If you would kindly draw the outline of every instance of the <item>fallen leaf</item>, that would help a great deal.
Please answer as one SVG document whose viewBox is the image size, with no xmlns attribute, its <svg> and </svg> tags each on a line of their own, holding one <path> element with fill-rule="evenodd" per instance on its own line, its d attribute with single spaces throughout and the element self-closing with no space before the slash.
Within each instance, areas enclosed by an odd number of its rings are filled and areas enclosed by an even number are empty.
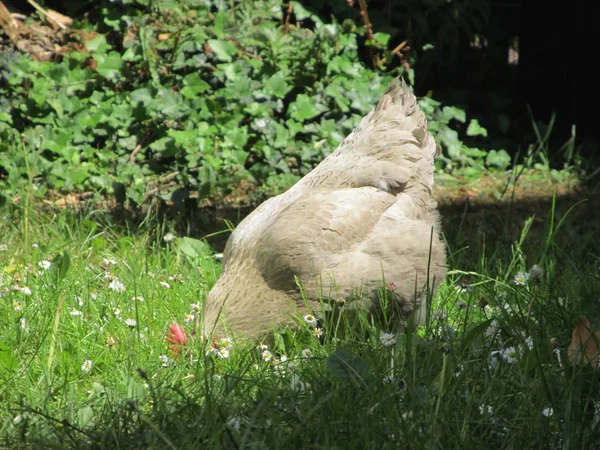
<svg viewBox="0 0 600 450">
<path fill-rule="evenodd" d="M 568 350 L 568 357 L 570 362 L 575 365 L 590 364 L 597 369 L 600 355 L 599 347 L 600 337 L 600 331 L 592 332 L 589 320 L 584 316 L 576 324 L 572 334 L 572 338 Z"/>
</svg>

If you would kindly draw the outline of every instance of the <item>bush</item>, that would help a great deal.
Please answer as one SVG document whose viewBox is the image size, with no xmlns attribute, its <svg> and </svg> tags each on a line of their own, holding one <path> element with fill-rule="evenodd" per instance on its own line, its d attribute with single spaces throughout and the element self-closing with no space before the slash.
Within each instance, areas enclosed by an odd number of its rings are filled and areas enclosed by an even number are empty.
<svg viewBox="0 0 600 450">
<path fill-rule="evenodd" d="M 360 60 L 357 41 L 365 30 L 350 19 L 326 23 L 294 1 L 291 17 L 280 1 L 270 0 L 226 4 L 215 1 L 167 3 L 153 8 L 128 0 L 117 14 L 113 6 L 100 11 L 98 22 L 83 25 L 85 50 L 65 53 L 60 61 L 38 62 L 26 54 L 4 52 L 0 64 L 0 175 L 5 193 L 13 195 L 32 178 L 37 195 L 44 196 L 48 191 L 118 193 L 118 200 L 131 199 L 136 205 L 155 194 L 168 200 L 176 188 L 198 196 L 222 196 L 249 184 L 274 193 L 291 185 L 331 152 L 374 105 L 393 76 L 414 77 L 403 68 L 387 70 L 380 58 L 379 71 L 368 70 Z M 457 132 L 449 127 L 453 118 L 465 123 L 464 111 L 443 106 L 429 97 L 420 102 L 431 119 L 431 128 L 446 150 L 445 165 L 472 163 L 484 153 L 464 147 Z M 389 61 L 393 56 L 385 49 L 389 35 L 378 33 L 372 47 Z"/>
</svg>

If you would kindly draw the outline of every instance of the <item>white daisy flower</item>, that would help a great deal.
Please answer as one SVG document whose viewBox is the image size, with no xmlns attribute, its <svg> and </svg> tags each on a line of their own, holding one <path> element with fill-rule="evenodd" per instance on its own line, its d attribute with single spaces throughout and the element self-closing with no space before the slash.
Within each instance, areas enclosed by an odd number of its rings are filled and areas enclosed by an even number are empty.
<svg viewBox="0 0 600 450">
<path fill-rule="evenodd" d="M 392 346 L 396 344 L 397 340 L 395 335 L 390 333 L 382 333 L 379 338 L 381 343 L 385 346 Z"/>
<path fill-rule="evenodd" d="M 172 242 L 175 238 L 175 236 L 173 233 L 169 232 L 163 236 L 163 240 L 168 243 L 168 242 Z"/>
<path fill-rule="evenodd" d="M 169 366 L 171 361 L 167 355 L 163 354 L 159 356 L 160 362 L 161 360 L 162 367 L 167 367 Z"/>
<path fill-rule="evenodd" d="M 132 328 L 136 327 L 137 323 L 137 320 L 133 318 L 128 318 L 126 319 L 125 319 L 124 323 L 128 326 Z"/>
<path fill-rule="evenodd" d="M 273 356 L 273 354 L 268 350 L 264 350 L 261 355 L 262 359 L 267 362 L 272 360 Z"/>
<path fill-rule="evenodd" d="M 162 281 L 158 283 L 160 284 L 160 285 L 165 288 L 168 289 L 171 287 L 169 283 Z"/>
<path fill-rule="evenodd" d="M 82 311 L 78 310 L 74 308 L 70 310 L 70 315 L 74 317 L 79 317 L 83 315 Z"/>
<path fill-rule="evenodd" d="M 195 317 L 193 314 L 189 313 L 185 313 L 184 316 L 184 320 L 183 318 L 184 323 L 189 323 L 194 321 Z"/>
<path fill-rule="evenodd" d="M 81 368 L 84 373 L 90 373 L 92 369 L 93 364 L 91 360 L 85 360 L 83 363 Z"/>
<path fill-rule="evenodd" d="M 105 342 L 108 347 L 111 347 L 115 345 L 116 343 L 116 341 L 114 337 L 110 336 L 108 336 Z"/>
<path fill-rule="evenodd" d="M 222 338 L 219 342 L 219 347 L 224 348 L 231 348 L 233 344 L 233 340 L 231 338 L 227 337 L 226 338 Z"/>
<path fill-rule="evenodd" d="M 317 325 L 317 321 L 316 317 L 311 314 L 308 314 L 304 316 L 303 317 L 304 320 L 308 325 L 315 326 Z"/>
<path fill-rule="evenodd" d="M 229 348 L 222 348 L 216 351 L 217 358 L 218 357 L 224 359 L 225 359 L 229 358 L 230 354 L 230 352 Z"/>
<path fill-rule="evenodd" d="M 312 350 L 308 348 L 304 348 L 301 353 L 303 358 L 311 358 L 314 356 Z"/>
<path fill-rule="evenodd" d="M 506 348 L 502 351 L 502 359 L 508 363 L 513 364 L 516 360 L 518 358 L 518 354 L 516 348 L 511 346 Z"/>
<path fill-rule="evenodd" d="M 524 286 L 526 285 L 529 278 L 529 274 L 528 273 L 524 273 L 520 271 L 521 272 L 518 272 L 514 279 L 514 283 L 518 286 Z"/>
<path fill-rule="evenodd" d="M 51 262 L 47 260 L 43 260 L 38 262 L 38 266 L 43 269 L 46 270 L 50 269 L 51 265 Z"/>
<path fill-rule="evenodd" d="M 110 289 L 116 292 L 124 292 L 126 289 L 125 285 L 117 279 L 115 277 L 108 286 L 109 288 Z"/>
</svg>

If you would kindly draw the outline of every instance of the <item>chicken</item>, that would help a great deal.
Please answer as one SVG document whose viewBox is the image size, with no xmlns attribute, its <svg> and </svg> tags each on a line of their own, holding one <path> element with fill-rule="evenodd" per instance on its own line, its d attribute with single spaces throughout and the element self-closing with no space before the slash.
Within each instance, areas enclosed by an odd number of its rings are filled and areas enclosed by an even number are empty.
<svg viewBox="0 0 600 450">
<path fill-rule="evenodd" d="M 227 334 L 254 339 L 292 321 L 294 316 L 322 311 L 323 300 L 345 299 L 346 308 L 372 309 L 378 306 L 378 293 L 384 282 L 389 284 L 393 302 L 405 315 L 415 310 L 414 316 L 420 324 L 424 321 L 426 290 L 434 291 L 445 275 L 445 247 L 440 235 L 440 220 L 437 205 L 432 196 L 434 164 L 439 148 L 427 130 L 427 123 L 410 88 L 396 79 L 388 88 L 374 110 L 370 112 L 332 154 L 286 192 L 264 202 L 238 225 L 228 240 L 224 253 L 222 274 L 206 298 L 203 330 L 205 334 Z"/>
</svg>

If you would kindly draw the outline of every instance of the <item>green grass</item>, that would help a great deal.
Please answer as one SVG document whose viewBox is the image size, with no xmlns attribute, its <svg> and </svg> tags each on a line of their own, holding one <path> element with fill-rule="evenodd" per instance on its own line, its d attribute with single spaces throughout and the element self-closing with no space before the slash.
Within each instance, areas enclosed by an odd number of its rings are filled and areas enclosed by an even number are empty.
<svg viewBox="0 0 600 450">
<path fill-rule="evenodd" d="M 316 338 L 308 325 L 276 334 L 266 352 L 255 343 L 236 342 L 228 350 L 228 358 L 220 358 L 199 329 L 202 300 L 221 271 L 211 248 L 201 241 L 178 237 L 167 243 L 163 238 L 171 229 L 151 221 L 134 230 L 109 224 L 99 213 L 36 214 L 33 210 L 2 209 L 0 263 L 0 448 L 237 448 L 374 448 L 462 448 L 597 448 L 600 436 L 598 424 L 599 372 L 589 367 L 574 367 L 568 363 L 567 350 L 573 325 L 582 313 L 598 326 L 598 231 L 580 232 L 581 221 L 568 215 L 568 206 L 549 206 L 545 221 L 522 220 L 515 216 L 499 218 L 500 224 L 516 223 L 521 232 L 507 243 L 507 235 L 479 238 L 471 216 L 445 219 L 444 229 L 448 239 L 450 275 L 433 300 L 428 324 L 395 336 L 390 347 L 381 342 L 383 330 L 365 320 L 355 329 L 336 336 L 326 327 L 322 339 Z M 175 356 L 164 336 L 173 322 L 183 326 L 190 340 Z M 522 287 L 514 282 L 518 272 L 529 272 L 538 263 L 543 277 L 532 275 Z M 551 341 L 558 342 L 559 359 Z M 526 313 L 533 302 L 529 322 Z"/>
</svg>

